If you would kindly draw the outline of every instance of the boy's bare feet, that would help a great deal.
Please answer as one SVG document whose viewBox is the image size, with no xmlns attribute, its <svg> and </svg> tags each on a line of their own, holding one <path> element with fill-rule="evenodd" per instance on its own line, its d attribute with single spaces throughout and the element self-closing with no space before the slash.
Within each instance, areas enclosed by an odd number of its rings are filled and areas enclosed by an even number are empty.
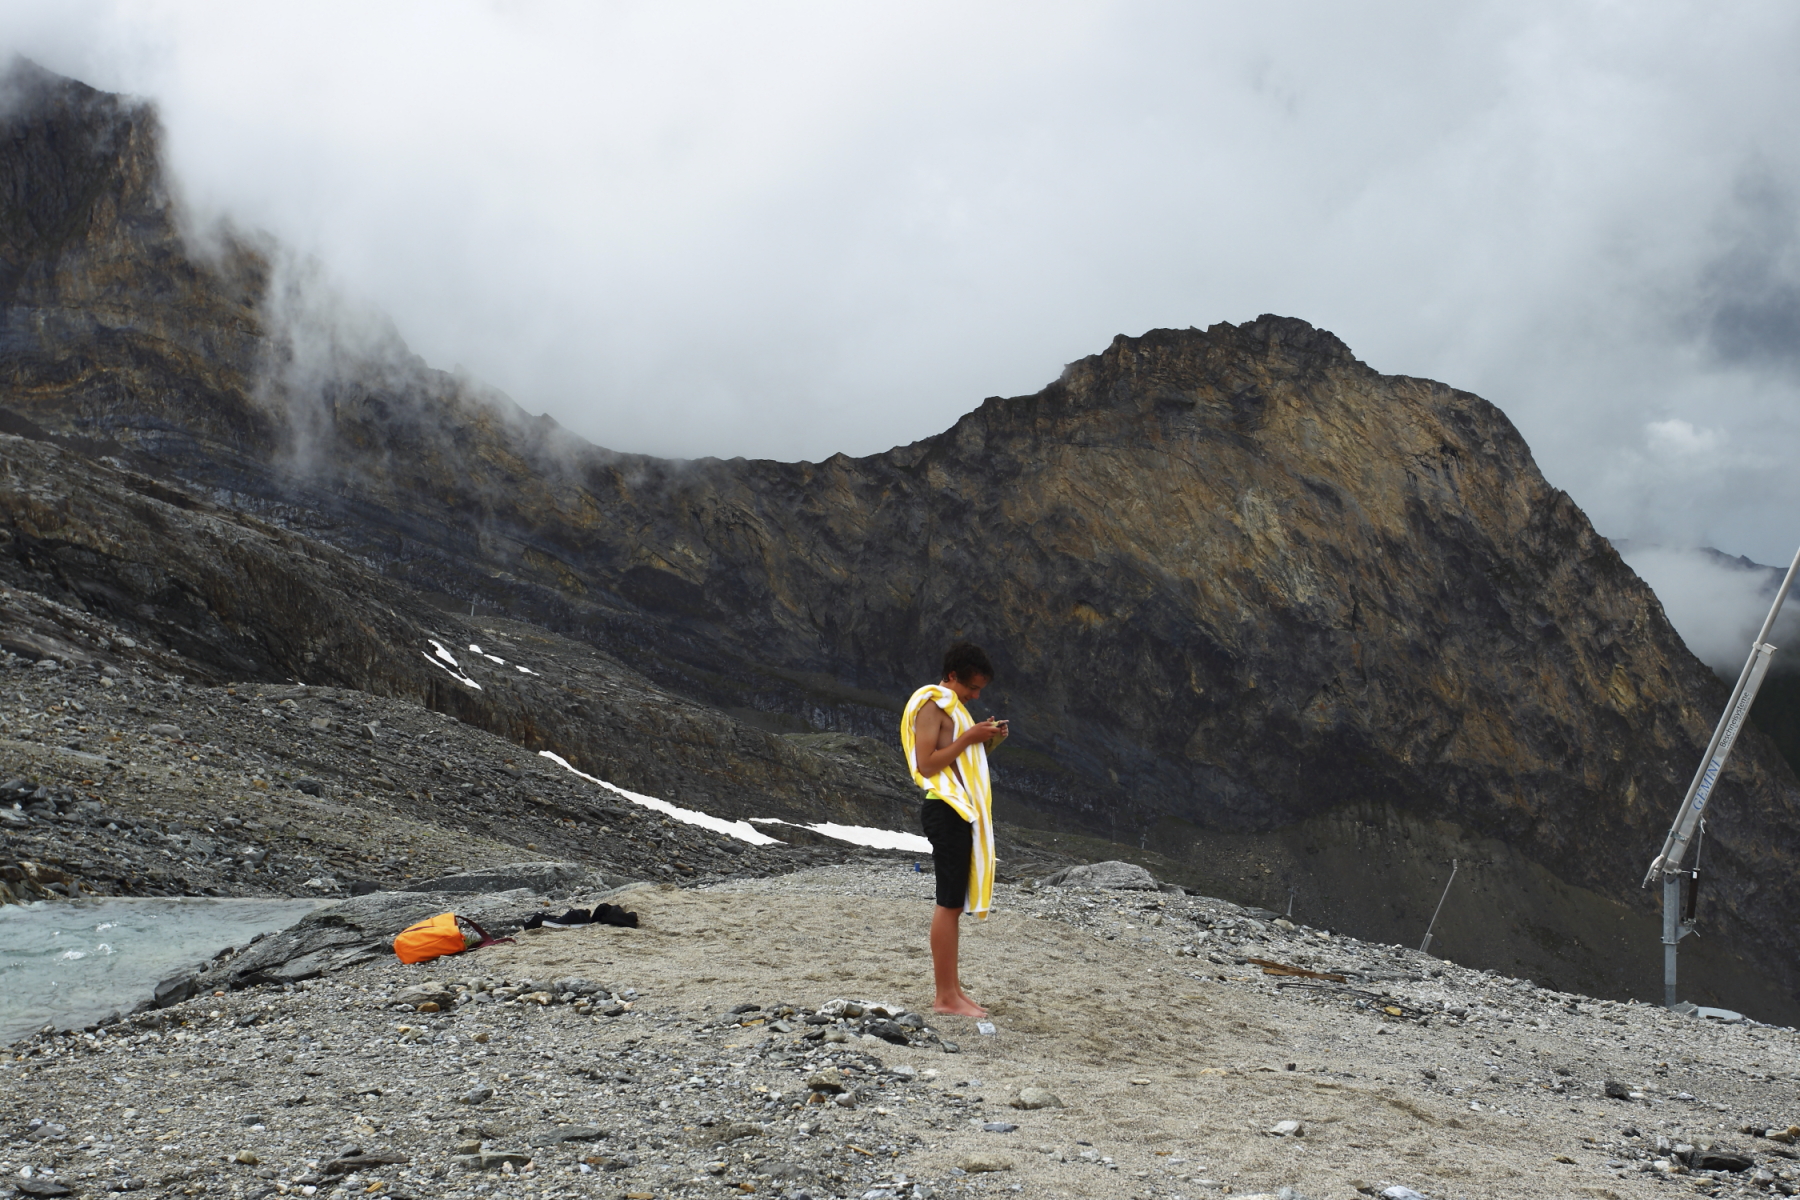
<svg viewBox="0 0 1800 1200">
<path fill-rule="evenodd" d="M 960 1015 L 978 1018 L 989 1016 L 988 1012 L 964 994 L 959 993 L 947 999 L 940 998 L 934 1002 L 933 1013 L 948 1015 Z"/>
</svg>

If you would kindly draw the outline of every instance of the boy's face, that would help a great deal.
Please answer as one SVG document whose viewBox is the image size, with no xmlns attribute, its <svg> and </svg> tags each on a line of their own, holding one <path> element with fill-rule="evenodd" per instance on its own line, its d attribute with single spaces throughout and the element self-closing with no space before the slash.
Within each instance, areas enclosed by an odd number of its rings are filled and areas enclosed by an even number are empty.
<svg viewBox="0 0 1800 1200">
<path fill-rule="evenodd" d="M 979 699 L 982 689 L 991 681 L 991 677 L 979 674 L 969 675 L 969 682 L 964 682 L 962 678 L 953 674 L 947 680 L 948 685 L 961 701 L 966 702 Z"/>
</svg>

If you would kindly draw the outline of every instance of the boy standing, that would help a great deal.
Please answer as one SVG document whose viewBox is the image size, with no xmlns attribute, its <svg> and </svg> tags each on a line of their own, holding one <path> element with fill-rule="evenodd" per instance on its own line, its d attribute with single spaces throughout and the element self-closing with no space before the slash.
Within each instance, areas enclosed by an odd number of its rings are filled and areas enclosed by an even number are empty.
<svg viewBox="0 0 1800 1200">
<path fill-rule="evenodd" d="M 936 883 L 936 903 L 929 933 L 935 980 L 934 1012 L 982 1017 L 988 1013 L 963 992 L 958 972 L 959 918 L 965 911 L 984 919 L 991 905 L 994 864 L 994 848 L 987 746 L 1007 736 L 1007 722 L 989 719 L 976 724 L 964 705 L 977 698 L 995 674 L 991 663 L 981 648 L 965 642 L 953 645 L 944 657 L 942 683 L 919 688 L 908 701 L 901 721 L 901 742 L 915 783 L 925 791 L 921 816 L 925 834 L 932 845 Z"/>
</svg>

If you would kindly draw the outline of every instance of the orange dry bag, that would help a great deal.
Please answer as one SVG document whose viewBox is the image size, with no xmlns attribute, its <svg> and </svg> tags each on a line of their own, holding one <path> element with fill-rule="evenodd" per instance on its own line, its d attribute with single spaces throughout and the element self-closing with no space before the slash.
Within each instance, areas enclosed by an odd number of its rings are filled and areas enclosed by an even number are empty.
<svg viewBox="0 0 1800 1200">
<path fill-rule="evenodd" d="M 395 937 L 393 948 L 396 955 L 402 962 L 410 964 L 428 961 L 443 956 L 463 952 L 466 942 L 454 913 L 444 913 L 411 925 Z"/>
</svg>

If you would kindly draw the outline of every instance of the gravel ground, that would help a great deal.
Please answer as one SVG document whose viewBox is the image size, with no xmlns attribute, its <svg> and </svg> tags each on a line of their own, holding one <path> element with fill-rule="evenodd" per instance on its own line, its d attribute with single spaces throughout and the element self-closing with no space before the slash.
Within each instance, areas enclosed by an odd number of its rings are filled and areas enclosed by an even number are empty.
<svg viewBox="0 0 1800 1200">
<path fill-rule="evenodd" d="M 306 984 L 206 996 L 105 1029 L 23 1042 L 0 1068 L 0 1178 L 33 1190 L 133 1188 L 152 1194 L 647 1197 L 753 1194 L 876 1197 L 1020 1193 L 1033 1196 L 1373 1195 L 1400 1184 L 1429 1197 L 1636 1196 L 1793 1190 L 1797 1063 L 1793 1030 L 1702 1023 L 1643 1006 L 1596 1002 L 1270 919 L 1271 915 L 1200 897 L 1001 886 L 995 916 L 965 932 L 966 985 L 993 1010 L 993 1035 L 960 1018 L 910 1017 L 928 1002 L 928 878 L 894 864 L 854 864 L 692 888 L 650 884 L 614 898 L 641 914 L 641 927 L 548 930 L 425 967 L 373 961 Z M 1262 975 L 1247 956 L 1337 971 L 1346 983 Z M 884 1006 L 896 1025 L 845 1019 L 832 1000 Z M 1748 1171 L 1700 1171 L 1697 1166 L 1735 1151 L 1752 1160 Z M 1014 1107 L 1037 1087 L 1061 1106 Z"/>
</svg>

